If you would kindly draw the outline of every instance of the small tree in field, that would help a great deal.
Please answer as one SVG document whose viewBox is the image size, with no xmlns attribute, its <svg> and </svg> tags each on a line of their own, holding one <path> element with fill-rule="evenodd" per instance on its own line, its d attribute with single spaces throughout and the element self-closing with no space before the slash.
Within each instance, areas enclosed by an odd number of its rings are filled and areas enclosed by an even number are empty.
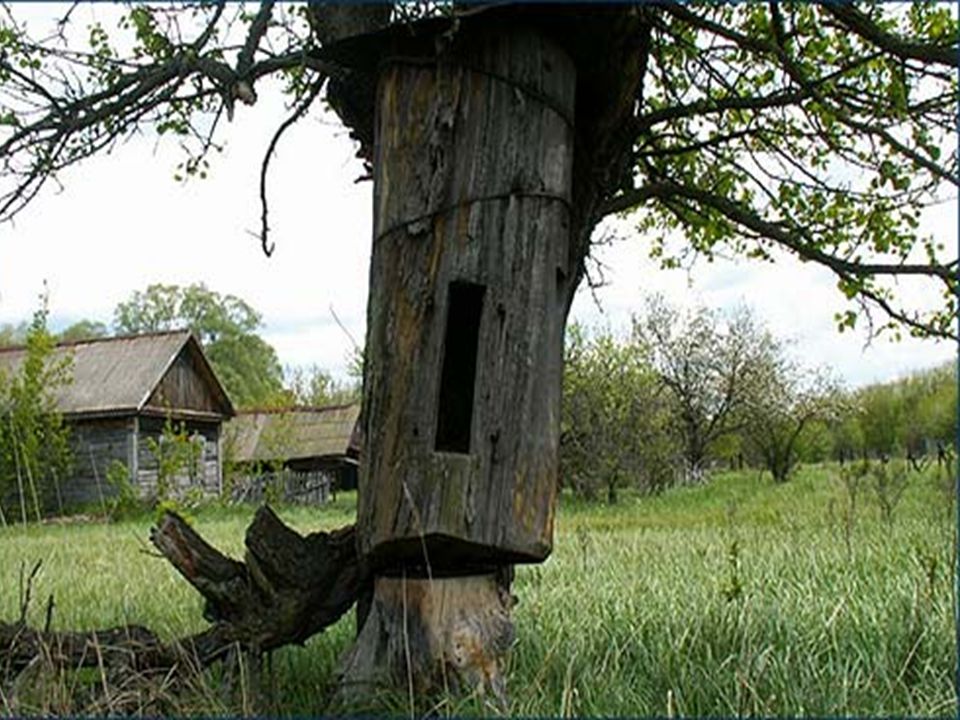
<svg viewBox="0 0 960 720">
<path fill-rule="evenodd" d="M 4 504 L 12 498 L 19 507 L 20 518 L 25 523 L 31 513 L 38 521 L 55 500 L 59 506 L 59 483 L 66 475 L 71 462 L 69 431 L 57 410 L 54 394 L 57 388 L 71 381 L 72 358 L 53 359 L 55 340 L 47 329 L 47 300 L 44 294 L 26 333 L 25 355 L 17 370 L 8 377 L 0 370 L 0 517 L 5 523 Z"/>
<path fill-rule="evenodd" d="M 672 400 L 672 424 L 680 443 L 684 481 L 691 482 L 702 480 L 708 454 L 717 441 L 738 429 L 738 413 L 745 402 L 762 358 L 769 354 L 770 336 L 761 330 L 750 312 L 744 307 L 726 318 L 702 306 L 685 314 L 659 296 L 648 299 L 645 315 L 634 318 L 634 335 Z"/>
<path fill-rule="evenodd" d="M 195 441 L 182 422 L 176 424 L 168 415 L 161 433 L 158 437 L 147 437 L 146 445 L 156 464 L 157 480 L 156 499 L 159 504 L 174 500 L 178 494 L 178 477 L 186 473 L 193 484 L 197 479 L 203 447 Z"/>
<path fill-rule="evenodd" d="M 573 325 L 568 331 L 565 365 L 560 459 L 563 479 L 580 495 L 592 499 L 600 488 L 605 489 L 608 502 L 616 502 L 618 488 L 632 484 L 647 492 L 661 490 L 668 481 L 673 446 L 668 435 L 665 400 L 660 391 L 655 374 L 645 361 L 641 348 L 632 341 L 618 341 L 611 333 L 600 333 L 591 338 L 579 325 Z"/>
<path fill-rule="evenodd" d="M 908 461 L 894 458 L 872 463 L 869 474 L 872 488 L 875 495 L 881 519 L 888 526 L 893 523 L 895 511 L 909 483 L 910 478 Z"/>
<path fill-rule="evenodd" d="M 754 371 L 741 413 L 743 437 L 748 448 L 755 454 L 765 470 L 770 472 L 775 482 L 786 482 L 801 458 L 804 443 L 817 421 L 829 421 L 841 416 L 843 408 L 842 395 L 835 381 L 823 370 L 808 371 L 785 355 L 779 343 L 772 340 L 766 343 L 767 355 L 760 358 Z"/>
</svg>

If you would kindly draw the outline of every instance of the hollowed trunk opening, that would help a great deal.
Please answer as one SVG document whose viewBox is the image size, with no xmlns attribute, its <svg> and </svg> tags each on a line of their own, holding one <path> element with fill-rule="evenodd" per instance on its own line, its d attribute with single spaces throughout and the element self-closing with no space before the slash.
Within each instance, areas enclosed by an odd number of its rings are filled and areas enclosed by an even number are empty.
<svg viewBox="0 0 960 720">
<path fill-rule="evenodd" d="M 479 333 L 485 290 L 483 285 L 461 281 L 450 282 L 449 289 L 447 319 L 443 349 L 443 359 L 440 384 L 435 442 L 435 451 L 469 454 L 471 437 Z"/>
</svg>

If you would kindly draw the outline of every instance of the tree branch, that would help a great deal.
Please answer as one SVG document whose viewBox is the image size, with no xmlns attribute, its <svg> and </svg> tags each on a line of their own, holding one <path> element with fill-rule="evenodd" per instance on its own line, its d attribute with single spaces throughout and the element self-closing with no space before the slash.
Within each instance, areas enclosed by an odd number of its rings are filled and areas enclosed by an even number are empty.
<svg viewBox="0 0 960 720">
<path fill-rule="evenodd" d="M 604 216 L 627 211 L 651 199 L 668 200 L 672 198 L 684 198 L 718 211 L 729 220 L 779 244 L 804 259 L 824 265 L 845 276 L 899 276 L 912 275 L 936 277 L 946 282 L 954 282 L 956 278 L 956 262 L 947 265 L 896 263 L 866 263 L 852 262 L 817 249 L 815 239 L 798 229 L 791 229 L 783 224 L 764 220 L 751 209 L 707 190 L 696 188 L 665 180 L 658 180 L 615 197 L 600 208 Z"/>
<path fill-rule="evenodd" d="M 705 116 L 736 110 L 760 110 L 785 107 L 798 104 L 812 95 L 809 90 L 797 89 L 781 91 L 771 95 L 743 97 L 733 95 L 721 98 L 704 98 L 684 105 L 673 105 L 659 109 L 641 116 L 635 121 L 635 129 L 640 133 L 647 131 L 657 124 L 688 117 Z"/>
<path fill-rule="evenodd" d="M 837 118 L 839 122 L 863 133 L 877 136 L 886 145 L 931 173 L 935 177 L 960 187 L 960 176 L 950 172 L 938 165 L 915 150 L 905 145 L 899 141 L 885 129 L 876 125 L 855 120 L 842 114 L 838 114 Z"/>
<path fill-rule="evenodd" d="M 235 71 L 237 79 L 231 90 L 232 94 L 246 104 L 251 105 L 256 101 L 256 94 L 253 87 L 252 79 L 248 77 L 253 64 L 254 55 L 264 35 L 268 29 L 274 6 L 274 0 L 264 0 L 250 25 L 243 47 L 239 52 Z M 228 104 L 228 115 L 230 110 Z"/>
<path fill-rule="evenodd" d="M 955 43 L 943 46 L 909 41 L 883 30 L 864 13 L 852 4 L 844 3 L 824 3 L 821 7 L 845 27 L 888 53 L 905 60 L 912 59 L 928 64 L 939 64 L 954 68 L 960 67 L 960 50 Z"/>
<path fill-rule="evenodd" d="M 275 245 L 268 243 L 268 205 L 266 184 L 269 165 L 278 142 L 287 129 L 297 122 L 307 111 L 319 94 L 327 78 L 325 74 L 315 80 L 306 98 L 296 107 L 294 111 L 279 127 L 273 136 L 270 142 L 262 162 L 260 178 L 261 222 L 260 242 L 263 252 L 268 257 L 272 256 Z"/>
<path fill-rule="evenodd" d="M 191 46 L 195 52 L 199 53 L 211 39 L 224 10 L 225 6 L 225 0 L 218 0 L 215 7 L 214 13 L 204 29 Z"/>
<path fill-rule="evenodd" d="M 195 101 L 218 94 L 231 97 L 237 76 L 233 69 L 221 61 L 205 56 L 198 57 L 190 51 L 181 51 L 165 63 L 146 66 L 121 74 L 109 87 L 85 97 L 65 98 L 56 103 L 48 99 L 50 110 L 37 120 L 14 131 L 0 146 L 0 156 L 6 164 L 5 173 L 9 178 L 19 178 L 14 187 L 0 195 L 0 220 L 9 219 L 34 197 L 46 181 L 60 169 L 94 154 L 120 137 L 149 114 L 175 102 Z M 254 63 L 246 72 L 250 85 L 259 77 L 292 67 L 307 67 L 323 72 L 329 68 L 327 64 L 310 58 L 301 52 L 292 52 Z M 212 81 L 188 97 L 177 94 L 189 76 L 198 76 Z M 19 171 L 10 165 L 11 159 L 24 154 L 36 156 L 26 169 Z M 34 88 L 35 92 L 49 99 L 54 93 Z M 86 133 L 90 135 L 81 143 L 73 143 L 73 139 Z M 70 146 L 70 156 L 63 155 Z"/>
</svg>

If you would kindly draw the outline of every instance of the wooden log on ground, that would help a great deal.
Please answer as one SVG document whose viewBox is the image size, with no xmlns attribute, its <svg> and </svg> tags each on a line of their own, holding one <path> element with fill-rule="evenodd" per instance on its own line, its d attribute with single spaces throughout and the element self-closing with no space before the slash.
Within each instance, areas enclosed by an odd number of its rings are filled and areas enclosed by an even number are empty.
<svg viewBox="0 0 960 720">
<path fill-rule="evenodd" d="M 290 643 L 300 644 L 342 616 L 356 601 L 365 574 L 357 557 L 354 526 L 349 526 L 330 532 L 319 532 L 303 537 L 283 524 L 268 506 L 260 506 L 246 534 L 245 542 L 247 549 L 243 563 L 228 558 L 207 543 L 176 514 L 167 513 L 151 534 L 151 541 L 175 567 L 207 600 L 204 617 L 222 628 L 221 638 L 262 653 Z"/>
<path fill-rule="evenodd" d="M 267 506 L 260 507 L 247 531 L 245 563 L 230 559 L 211 546 L 178 515 L 168 512 L 151 532 L 151 541 L 174 566 L 207 600 L 204 616 L 213 624 L 203 632 L 166 644 L 147 628 L 133 625 L 85 632 L 39 630 L 28 627 L 24 622 L 0 623 L 0 675 L 20 672 L 42 653 L 56 666 L 67 668 L 98 666 L 146 671 L 168 671 L 179 666 L 205 667 L 236 649 L 256 655 L 290 644 L 300 644 L 340 618 L 355 602 L 367 575 L 357 557 L 353 526 L 302 536 L 286 526 Z"/>
<path fill-rule="evenodd" d="M 139 671 L 155 668 L 170 668 L 176 663 L 176 654 L 173 647 L 162 644 L 153 632 L 144 627 L 133 625 L 86 632 L 71 632 L 43 631 L 32 628 L 21 622 L 11 623 L 0 622 L 0 677 L 20 672 L 39 656 L 45 656 L 53 666 L 70 668 L 91 667 L 101 665 L 109 667 L 124 667 Z"/>
</svg>

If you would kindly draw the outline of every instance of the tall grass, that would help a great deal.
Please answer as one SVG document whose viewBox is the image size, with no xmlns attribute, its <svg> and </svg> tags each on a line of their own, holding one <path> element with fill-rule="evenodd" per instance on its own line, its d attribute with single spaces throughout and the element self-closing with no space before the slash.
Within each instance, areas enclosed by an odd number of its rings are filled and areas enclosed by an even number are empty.
<svg viewBox="0 0 960 720">
<path fill-rule="evenodd" d="M 626 496 L 615 506 L 589 505 L 564 497 L 558 515 L 554 554 L 543 565 L 518 568 L 516 586 L 518 639 L 508 659 L 511 716 L 668 715 L 873 715 L 956 716 L 955 529 L 949 483 L 930 474 L 915 477 L 888 525 L 865 488 L 851 527 L 844 521 L 845 491 L 833 468 L 804 468 L 792 482 L 778 486 L 744 473 L 719 475 L 709 486 L 674 490 L 657 497 Z M 129 621 L 149 625 L 168 639 L 203 627 L 200 598 L 164 561 L 146 554 L 147 520 L 114 525 L 37 526 L 0 530 L 0 618 L 16 615 L 18 563 L 45 560 L 38 591 L 56 594 L 55 628 L 90 628 Z M 338 658 L 353 638 L 353 618 L 349 616 L 302 648 L 288 648 L 273 654 L 274 713 L 302 715 L 322 713 Z M 218 547 L 239 557 L 250 511 L 209 509 L 197 512 L 194 525 Z M 352 522 L 353 498 L 340 498 L 334 508 L 283 508 L 281 517 L 302 532 Z M 238 712 L 208 688 L 182 700 L 174 709 L 183 713 Z M 496 710 L 479 699 L 452 699 L 439 709 L 452 714 L 492 713 Z M 37 602 L 31 620 L 42 625 L 43 602 Z"/>
</svg>

